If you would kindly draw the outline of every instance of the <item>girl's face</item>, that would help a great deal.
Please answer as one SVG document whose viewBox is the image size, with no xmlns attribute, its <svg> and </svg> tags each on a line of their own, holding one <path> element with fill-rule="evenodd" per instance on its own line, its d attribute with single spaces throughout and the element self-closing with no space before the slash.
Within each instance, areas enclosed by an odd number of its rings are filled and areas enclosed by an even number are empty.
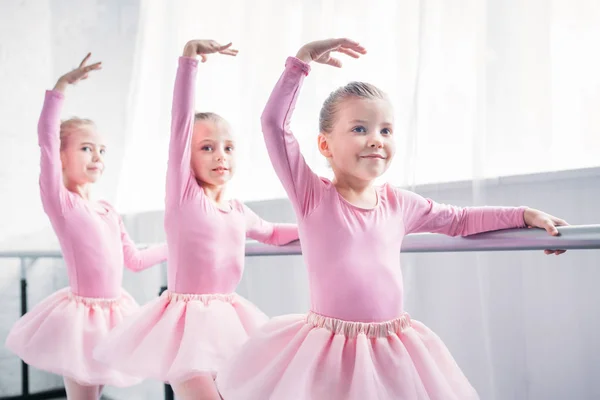
<svg viewBox="0 0 600 400">
<path fill-rule="evenodd" d="M 89 183 L 95 183 L 102 176 L 104 169 L 104 156 L 106 149 L 105 143 L 103 138 L 96 130 L 95 126 L 87 124 L 72 128 L 62 139 L 63 143 L 61 151 L 61 158 L 63 175 L 68 185 L 83 185 Z"/>
<path fill-rule="evenodd" d="M 227 123 L 223 121 L 202 120 L 195 122 L 192 141 L 191 154 L 191 168 L 197 180 L 206 185 L 213 186 L 220 186 L 226 184 L 233 176 L 236 167 L 235 144 L 230 128 Z"/>
<path fill-rule="evenodd" d="M 383 174 L 389 167 L 394 156 L 396 148 L 393 136 L 393 110 L 388 100 L 380 99 L 369 99 L 350 97 L 339 103 L 335 123 L 330 133 L 320 133 L 319 138 L 319 150 L 328 159 L 337 179 L 344 177 L 362 181 L 371 181 Z"/>
</svg>

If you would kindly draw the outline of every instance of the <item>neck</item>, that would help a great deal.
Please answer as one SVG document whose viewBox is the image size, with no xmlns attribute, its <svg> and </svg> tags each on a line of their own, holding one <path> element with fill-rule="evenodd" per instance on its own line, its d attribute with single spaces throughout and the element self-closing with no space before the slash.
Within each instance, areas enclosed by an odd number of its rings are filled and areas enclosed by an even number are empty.
<svg viewBox="0 0 600 400">
<path fill-rule="evenodd" d="M 369 180 L 370 181 L 361 180 L 351 177 L 346 177 L 336 174 L 336 175 L 332 183 L 340 195 L 346 200 L 352 204 L 359 207 L 369 209 L 374 208 L 377 204 L 377 197 L 376 192 L 373 186 L 373 181 Z"/>
<path fill-rule="evenodd" d="M 91 185 L 90 183 L 80 184 L 69 182 L 65 180 L 64 182 L 65 186 L 69 191 L 78 195 L 84 199 L 89 201 L 90 200 L 91 192 Z"/>
<path fill-rule="evenodd" d="M 373 180 L 366 180 L 358 179 L 352 176 L 348 176 L 344 174 L 334 170 L 334 178 L 332 182 L 338 191 L 343 192 L 341 191 L 349 192 L 357 194 L 361 194 L 371 192 L 373 189 Z"/>
<path fill-rule="evenodd" d="M 209 185 L 205 183 L 201 183 L 201 186 L 206 196 L 213 201 L 218 204 L 226 202 L 225 195 L 226 185 Z"/>
</svg>

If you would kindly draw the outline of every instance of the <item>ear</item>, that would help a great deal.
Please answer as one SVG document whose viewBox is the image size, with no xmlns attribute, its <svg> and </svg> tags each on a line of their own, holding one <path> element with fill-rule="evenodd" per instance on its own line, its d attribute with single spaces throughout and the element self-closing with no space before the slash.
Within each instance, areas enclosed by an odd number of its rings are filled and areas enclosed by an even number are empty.
<svg viewBox="0 0 600 400">
<path fill-rule="evenodd" d="M 328 135 L 322 132 L 318 135 L 318 147 L 320 152 L 323 156 L 327 158 L 331 158 L 332 156 L 329 146 L 328 139 Z"/>
<path fill-rule="evenodd" d="M 60 157 L 62 169 L 64 172 L 66 160 L 66 156 L 64 152 L 62 151 L 60 151 Z"/>
</svg>

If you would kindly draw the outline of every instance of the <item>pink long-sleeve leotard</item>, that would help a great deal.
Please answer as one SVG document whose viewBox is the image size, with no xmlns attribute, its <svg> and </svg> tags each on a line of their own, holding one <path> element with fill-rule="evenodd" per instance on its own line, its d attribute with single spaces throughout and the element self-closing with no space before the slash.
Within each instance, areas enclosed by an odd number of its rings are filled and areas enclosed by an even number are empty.
<svg viewBox="0 0 600 400">
<path fill-rule="evenodd" d="M 303 253 L 308 270 L 312 311 L 322 315 L 350 321 L 371 322 L 391 320 L 403 313 L 403 285 L 400 267 L 400 250 L 403 238 L 410 233 L 431 232 L 463 236 L 491 230 L 524 227 L 524 208 L 480 207 L 462 208 L 435 203 L 414 193 L 385 184 L 376 188 L 377 204 L 373 209 L 363 209 L 351 204 L 341 197 L 331 182 L 314 174 L 306 163 L 300 152 L 298 143 L 290 130 L 290 121 L 303 80 L 310 70 L 309 65 L 291 56 L 287 61 L 285 70 L 273 91 L 262 116 L 262 125 L 269 156 L 297 214 Z"/>
<path fill-rule="evenodd" d="M 43 207 L 50 220 L 59 241 L 66 266 L 71 290 L 74 294 L 85 297 L 104 298 L 115 298 L 120 296 L 123 272 L 123 266 L 136 272 L 166 260 L 167 254 L 166 243 L 139 251 L 126 232 L 120 216 L 111 205 L 103 201 L 95 204 L 67 190 L 64 184 L 60 155 L 60 114 L 64 99 L 61 92 L 47 90 L 43 109 L 38 126 L 38 136 L 41 153 L 40 189 Z"/>
<path fill-rule="evenodd" d="M 239 283 L 244 267 L 245 241 L 247 237 L 266 243 L 276 245 L 285 244 L 298 238 L 297 227 L 291 224 L 273 224 L 260 219 L 257 215 L 241 202 L 234 200 L 230 201 L 230 210 L 224 210 L 218 207 L 207 197 L 195 178 L 190 166 L 191 154 L 191 141 L 194 123 L 194 89 L 198 60 L 181 56 L 175 84 L 172 114 L 172 124 L 167 175 L 165 227 L 169 249 L 168 287 L 171 292 L 201 294 L 233 292 Z"/>
</svg>

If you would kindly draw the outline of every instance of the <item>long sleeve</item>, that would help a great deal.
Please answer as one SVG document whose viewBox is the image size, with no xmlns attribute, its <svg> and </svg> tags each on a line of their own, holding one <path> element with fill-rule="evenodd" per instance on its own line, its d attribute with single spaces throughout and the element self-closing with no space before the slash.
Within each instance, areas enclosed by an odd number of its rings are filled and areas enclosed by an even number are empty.
<svg viewBox="0 0 600 400">
<path fill-rule="evenodd" d="M 162 244 L 153 246 L 140 250 L 131 239 L 126 230 L 121 218 L 119 216 L 119 222 L 124 259 L 124 266 L 128 269 L 136 272 L 143 270 L 167 260 L 168 249 L 166 244 Z"/>
<path fill-rule="evenodd" d="M 56 91 L 46 91 L 44 104 L 38 124 L 38 143 L 41 151 L 39 184 L 42 203 L 45 211 L 51 218 L 62 215 L 66 205 L 69 205 L 69 195 L 67 190 L 64 185 L 62 171 L 62 166 L 60 156 L 60 115 L 64 100 L 63 94 Z"/>
<path fill-rule="evenodd" d="M 243 205 L 244 214 L 246 221 L 246 236 L 252 239 L 271 245 L 284 245 L 299 239 L 297 224 L 271 223 L 262 219 L 248 207 Z"/>
<path fill-rule="evenodd" d="M 525 227 L 524 218 L 525 207 L 468 207 L 464 208 L 436 203 L 430 199 L 426 199 L 412 192 L 396 189 L 401 202 L 406 234 L 423 232 L 440 233 L 452 236 L 465 236 L 490 231 Z"/>
<path fill-rule="evenodd" d="M 166 198 L 167 206 L 179 204 L 189 187 L 190 181 L 193 177 L 190 164 L 191 156 L 191 141 L 194 123 L 194 100 L 196 73 L 198 61 L 192 58 L 180 57 L 174 89 L 172 108 L 171 134 L 169 148 L 166 185 Z"/>
<path fill-rule="evenodd" d="M 291 56 L 287 61 L 285 70 L 276 85 L 268 101 L 261 118 L 263 132 L 266 145 L 272 164 L 290 199 L 299 218 L 305 217 L 318 205 L 324 190 L 325 185 L 306 163 L 300 151 L 298 143 L 290 129 L 291 118 L 303 80 L 310 70 L 309 65 Z"/>
</svg>

